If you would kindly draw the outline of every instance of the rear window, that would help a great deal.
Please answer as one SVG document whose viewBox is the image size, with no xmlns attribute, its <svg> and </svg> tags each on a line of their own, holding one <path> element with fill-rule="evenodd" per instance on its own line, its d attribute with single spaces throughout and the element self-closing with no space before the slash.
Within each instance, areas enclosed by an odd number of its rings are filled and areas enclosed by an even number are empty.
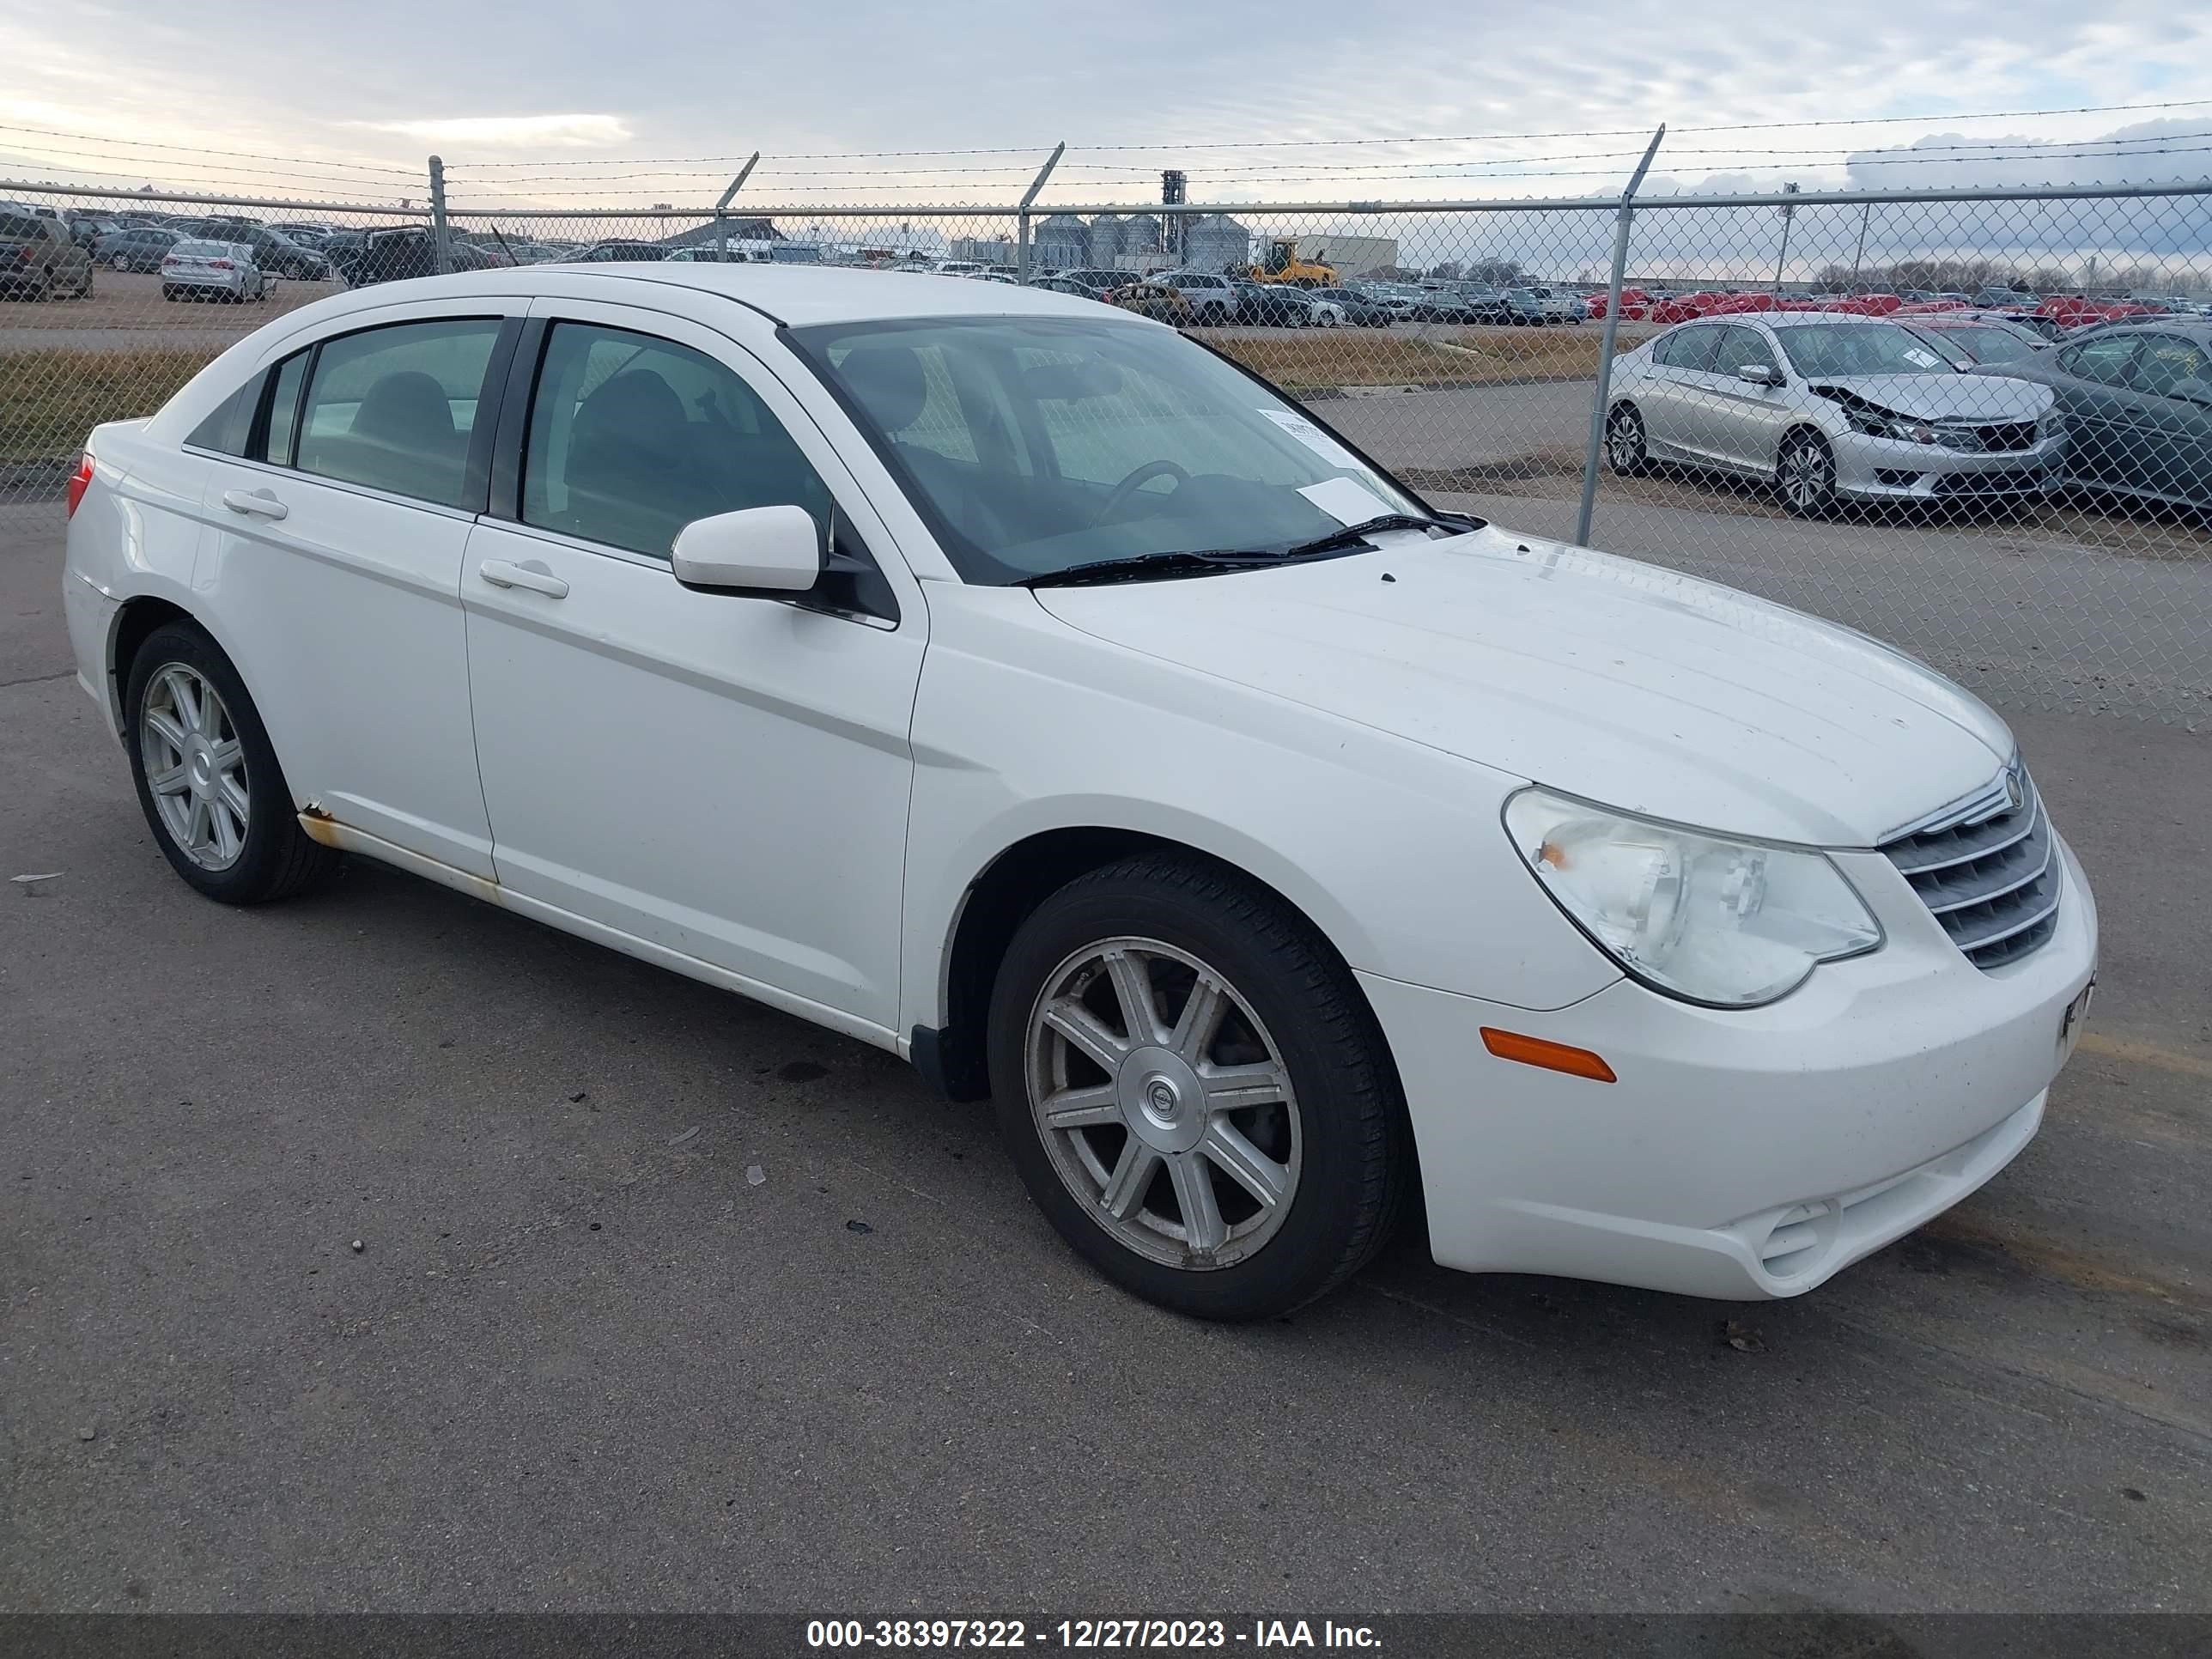
<svg viewBox="0 0 2212 1659">
<path fill-rule="evenodd" d="M 318 353 L 302 419 L 296 434 L 296 465 L 301 471 L 447 506 L 459 507 L 468 499 L 467 462 L 482 386 L 501 325 L 496 319 L 437 320 L 392 325 L 325 341 Z"/>
<path fill-rule="evenodd" d="M 45 233 L 40 222 L 33 216 L 16 214 L 0 215 L 0 236 L 16 237 L 43 237 Z"/>
<path fill-rule="evenodd" d="M 232 245 L 201 240 L 183 240 L 176 243 L 173 251 L 182 255 L 204 258 L 229 257 L 236 251 Z"/>
<path fill-rule="evenodd" d="M 244 457 L 264 377 L 258 373 L 230 395 L 196 428 L 185 441 L 188 446 L 234 457 Z"/>
</svg>

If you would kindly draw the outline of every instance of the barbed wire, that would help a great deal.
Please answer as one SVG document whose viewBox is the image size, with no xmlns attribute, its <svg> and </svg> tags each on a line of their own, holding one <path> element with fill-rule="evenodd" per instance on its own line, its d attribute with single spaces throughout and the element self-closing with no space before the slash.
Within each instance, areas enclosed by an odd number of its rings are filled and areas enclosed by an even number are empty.
<svg viewBox="0 0 2212 1659">
<path fill-rule="evenodd" d="M 315 167 L 382 173 L 414 179 L 421 177 L 421 169 L 307 158 L 289 158 L 258 153 L 180 145 L 147 140 L 113 138 L 106 136 L 0 124 L 0 132 L 11 132 L 125 147 L 161 150 L 181 154 L 204 155 L 258 161 L 292 161 Z"/>
</svg>

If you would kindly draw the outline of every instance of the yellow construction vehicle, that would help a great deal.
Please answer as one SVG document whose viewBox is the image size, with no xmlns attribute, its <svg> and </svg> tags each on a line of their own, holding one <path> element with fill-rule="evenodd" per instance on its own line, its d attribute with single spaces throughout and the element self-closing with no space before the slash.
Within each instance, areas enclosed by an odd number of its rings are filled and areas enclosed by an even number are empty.
<svg viewBox="0 0 2212 1659">
<path fill-rule="evenodd" d="M 1271 239 L 1265 258 L 1258 265 L 1248 268 L 1250 277 L 1258 282 L 1286 284 L 1304 288 L 1323 288 L 1338 286 L 1338 275 L 1334 268 L 1320 258 L 1308 259 L 1301 255 L 1297 237 Z M 1325 255 L 1326 248 L 1316 250 L 1317 254 Z"/>
</svg>

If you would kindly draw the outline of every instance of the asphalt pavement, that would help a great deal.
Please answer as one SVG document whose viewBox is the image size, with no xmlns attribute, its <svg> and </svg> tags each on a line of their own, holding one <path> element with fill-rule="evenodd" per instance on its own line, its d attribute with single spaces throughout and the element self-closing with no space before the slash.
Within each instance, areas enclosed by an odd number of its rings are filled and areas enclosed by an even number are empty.
<svg viewBox="0 0 2212 1659">
<path fill-rule="evenodd" d="M 2045 795 L 2096 882 L 2105 924 L 2103 982 L 2090 1030 L 2022 1158 L 1954 1213 L 1796 1302 L 1728 1306 L 1596 1285 L 1443 1273 L 1410 1236 L 1345 1291 L 1290 1320 L 1243 1329 L 1191 1324 L 1121 1296 L 1075 1261 L 1024 1199 L 981 1107 L 945 1105 L 886 1055 L 369 863 L 305 902 L 238 911 L 199 900 L 167 871 L 138 815 L 122 757 L 71 678 L 58 611 L 58 506 L 0 509 L 0 869 L 52 878 L 0 886 L 0 1607 L 16 1610 L 680 1609 L 1157 1615 L 1229 1611 L 2207 1609 L 2212 1592 L 2212 741 L 2154 724 L 2023 714 L 2017 720 Z"/>
</svg>

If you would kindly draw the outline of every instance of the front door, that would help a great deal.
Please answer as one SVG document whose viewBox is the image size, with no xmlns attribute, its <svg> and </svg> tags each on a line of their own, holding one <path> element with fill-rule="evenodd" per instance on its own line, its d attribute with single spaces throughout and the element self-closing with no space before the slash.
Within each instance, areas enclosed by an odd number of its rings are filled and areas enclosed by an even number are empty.
<svg viewBox="0 0 2212 1659">
<path fill-rule="evenodd" d="M 2130 331 L 2116 331 L 2067 348 L 2057 358 L 2056 384 L 2060 407 L 2067 423 L 2066 470 L 2073 482 L 2127 486 L 2130 478 L 2138 396 L 2126 389 L 2126 378 L 2139 342 Z"/>
<path fill-rule="evenodd" d="M 1765 334 L 1747 325 L 1730 325 L 1722 330 L 1722 341 L 1715 354 L 1712 384 L 1704 418 L 1711 453 L 1730 465 L 1754 471 L 1769 472 L 1775 467 L 1783 435 L 1794 420 L 1785 404 L 1781 367 Z M 1763 368 L 1775 377 L 1775 384 L 1764 385 L 1745 380 L 1738 371 L 1747 367 Z"/>
<path fill-rule="evenodd" d="M 2197 342 L 2179 335 L 2147 332 L 2129 373 L 2130 388 L 2142 400 L 2131 448 L 2130 481 L 2137 488 L 2164 498 L 2198 507 L 2212 506 L 2212 409 L 2205 400 L 2212 392 L 2212 354 Z"/>
<path fill-rule="evenodd" d="M 912 769 L 908 736 L 927 623 L 918 594 L 878 520 L 819 430 L 765 367 L 730 338 L 668 314 L 592 303 L 538 301 L 544 323 L 521 443 L 520 483 L 471 535 L 463 577 L 477 753 L 503 887 L 861 1024 L 888 1030 L 895 1024 L 904 841 Z M 837 611 L 784 599 L 689 591 L 671 574 L 670 546 L 684 523 L 725 511 L 787 502 L 806 507 L 841 552 L 871 560 L 874 603 Z"/>
</svg>

